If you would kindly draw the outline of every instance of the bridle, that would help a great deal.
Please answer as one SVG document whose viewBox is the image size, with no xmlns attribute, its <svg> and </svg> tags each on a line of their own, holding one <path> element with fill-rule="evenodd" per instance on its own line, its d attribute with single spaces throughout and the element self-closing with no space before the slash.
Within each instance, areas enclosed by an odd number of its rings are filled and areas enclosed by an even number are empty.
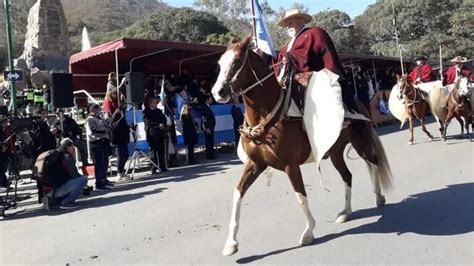
<svg viewBox="0 0 474 266">
<path fill-rule="evenodd" d="M 461 95 L 460 89 L 461 90 L 465 88 L 461 88 L 461 85 L 462 79 L 466 79 L 466 87 L 465 89 L 467 90 L 466 94 L 469 94 L 469 88 L 471 87 L 471 83 L 469 78 L 464 76 L 461 77 L 463 78 L 458 79 L 456 82 L 450 98 L 455 104 L 459 104 L 459 103 L 455 98 L 456 95 L 458 100 L 467 95 Z"/>
<path fill-rule="evenodd" d="M 258 77 L 248 58 L 249 58 L 249 48 L 247 48 L 245 52 L 244 60 L 243 60 L 242 64 L 238 70 L 235 73 L 230 80 L 229 84 L 230 86 L 231 94 L 235 96 L 241 96 L 245 94 L 251 90 L 259 85 L 263 88 L 263 83 L 273 75 L 274 75 L 274 72 L 272 71 L 261 79 Z M 247 64 L 247 62 L 250 68 L 252 73 L 256 80 L 256 82 L 255 82 L 244 89 L 240 89 L 239 91 L 235 90 L 233 85 L 232 85 L 237 79 L 240 75 L 242 71 Z M 274 68 L 279 65 L 283 62 L 279 62 L 274 64 L 269 68 Z"/>
<path fill-rule="evenodd" d="M 242 96 L 251 90 L 259 85 L 263 88 L 263 83 L 272 76 L 274 75 L 274 71 L 270 71 L 270 73 L 260 79 L 253 68 L 248 58 L 249 56 L 249 49 L 247 48 L 245 52 L 245 56 L 241 66 L 235 73 L 232 77 L 229 83 L 232 96 Z M 283 88 L 280 92 L 279 98 L 276 103 L 271 110 L 264 118 L 260 123 L 254 126 L 249 125 L 245 118 L 243 123 L 239 128 L 239 132 L 244 136 L 251 139 L 261 136 L 265 131 L 265 127 L 277 114 L 279 112 L 284 101 L 285 95 Z M 257 82 L 255 82 L 244 89 L 241 89 L 237 92 L 232 85 L 237 79 L 241 73 L 244 68 L 247 64 L 250 68 Z M 272 65 L 271 68 L 275 68 L 276 66 L 282 64 L 282 61 Z"/>
<path fill-rule="evenodd" d="M 403 89 L 399 92 L 404 95 L 408 105 L 414 104 L 419 102 L 422 101 L 422 98 L 421 95 L 417 101 L 418 91 L 417 93 L 418 89 L 414 87 L 413 86 L 413 90 L 411 92 L 407 93 L 406 92 L 407 87 L 411 85 L 405 80 L 403 85 L 401 86 L 402 88 Z M 415 100 L 411 100 L 407 97 L 413 93 L 415 94 L 413 99 Z"/>
</svg>

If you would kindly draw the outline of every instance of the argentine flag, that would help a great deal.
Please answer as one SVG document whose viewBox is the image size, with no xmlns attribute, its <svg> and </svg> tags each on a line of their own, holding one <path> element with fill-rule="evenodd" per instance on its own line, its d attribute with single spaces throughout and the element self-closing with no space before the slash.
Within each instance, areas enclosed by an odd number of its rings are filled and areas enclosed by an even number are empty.
<svg viewBox="0 0 474 266">
<path fill-rule="evenodd" d="M 257 48 L 269 55 L 270 55 L 274 58 L 276 58 L 276 54 L 274 49 L 272 40 L 269 34 L 265 24 L 264 19 L 262 15 L 262 10 L 258 2 L 258 0 L 251 0 L 252 2 L 254 13 L 255 25 Z"/>
</svg>

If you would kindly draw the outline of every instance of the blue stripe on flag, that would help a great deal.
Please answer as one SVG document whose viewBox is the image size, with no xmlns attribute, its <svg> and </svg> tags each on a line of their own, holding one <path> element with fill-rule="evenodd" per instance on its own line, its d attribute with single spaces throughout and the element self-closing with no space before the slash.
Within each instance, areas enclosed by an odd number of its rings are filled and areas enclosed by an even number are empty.
<svg viewBox="0 0 474 266">
<path fill-rule="evenodd" d="M 217 105 L 211 105 L 211 109 L 214 113 L 216 118 L 215 138 L 215 142 L 233 142 L 234 140 L 233 122 L 231 114 L 231 110 L 232 104 L 219 104 Z M 131 143 L 129 143 L 129 151 L 133 152 L 136 147 L 141 150 L 147 151 L 149 149 L 145 134 L 142 110 L 135 110 L 135 120 L 137 124 L 137 147 L 131 135 Z M 199 108 L 193 109 L 196 120 L 199 126 L 198 133 L 199 144 L 205 144 L 204 135 L 200 127 L 200 115 Z M 182 134 L 181 120 L 176 120 L 177 142 L 178 146 L 184 145 Z M 133 111 L 127 111 L 126 118 L 128 123 L 132 124 L 134 120 L 133 115 Z M 241 109 L 244 109 L 241 103 Z"/>
</svg>

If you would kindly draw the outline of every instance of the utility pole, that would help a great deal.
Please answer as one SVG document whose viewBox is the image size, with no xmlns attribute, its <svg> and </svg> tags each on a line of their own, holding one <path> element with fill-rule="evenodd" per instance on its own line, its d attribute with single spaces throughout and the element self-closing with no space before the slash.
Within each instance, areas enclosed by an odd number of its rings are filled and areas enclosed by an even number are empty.
<svg viewBox="0 0 474 266">
<path fill-rule="evenodd" d="M 395 32 L 396 47 L 397 47 L 400 60 L 402 75 L 404 75 L 404 67 L 403 62 L 402 49 L 401 45 L 399 43 L 399 34 L 397 26 L 396 16 L 393 0 L 391 0 L 392 11 L 393 15 L 393 24 Z"/>
<path fill-rule="evenodd" d="M 6 28 L 7 38 L 7 46 L 8 54 L 9 70 L 14 72 L 13 56 L 12 37 L 10 21 L 10 16 L 9 11 L 10 5 L 8 0 L 4 0 Z M 10 81 L 11 87 L 11 92 L 10 107 L 9 107 L 11 112 L 15 115 L 17 114 L 16 92 L 16 83 L 15 79 Z"/>
</svg>

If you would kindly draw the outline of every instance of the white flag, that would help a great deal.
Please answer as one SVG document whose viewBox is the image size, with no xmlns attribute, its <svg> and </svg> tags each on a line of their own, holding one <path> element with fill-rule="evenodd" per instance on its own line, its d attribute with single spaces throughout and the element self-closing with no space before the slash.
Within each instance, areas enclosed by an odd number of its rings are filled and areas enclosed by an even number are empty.
<svg viewBox="0 0 474 266">
<path fill-rule="evenodd" d="M 91 47 L 90 38 L 89 40 L 88 32 L 86 27 L 84 27 L 82 33 L 82 50 L 80 51 L 84 51 L 90 49 Z"/>
<path fill-rule="evenodd" d="M 268 33 L 263 16 L 262 15 L 262 10 L 258 2 L 258 0 L 251 0 L 252 2 L 253 7 L 254 11 L 254 17 L 256 22 L 255 25 L 257 48 L 269 55 L 270 55 L 274 58 L 276 58 L 276 54 L 274 49 L 273 44 L 271 37 Z"/>
</svg>

